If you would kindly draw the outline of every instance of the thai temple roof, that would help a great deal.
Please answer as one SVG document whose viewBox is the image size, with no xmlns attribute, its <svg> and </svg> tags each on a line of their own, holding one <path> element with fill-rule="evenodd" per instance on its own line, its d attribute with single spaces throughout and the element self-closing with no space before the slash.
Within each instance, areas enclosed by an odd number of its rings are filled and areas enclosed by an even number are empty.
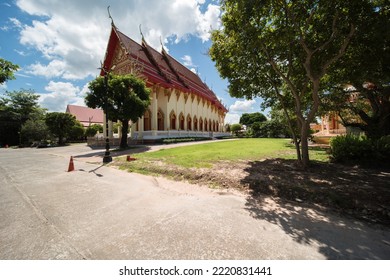
<svg viewBox="0 0 390 280">
<path fill-rule="evenodd" d="M 129 59 L 138 63 L 141 73 L 147 80 L 147 85 L 157 84 L 167 89 L 175 89 L 188 94 L 194 94 L 204 98 L 209 101 L 219 109 L 227 113 L 227 110 L 224 106 L 218 99 L 213 91 L 202 81 L 198 75 L 183 65 L 170 55 L 163 49 L 159 52 L 147 44 L 144 38 L 142 38 L 142 44 L 138 43 L 121 32 L 113 25 L 111 32 L 104 63 L 105 69 L 110 69 L 112 65 L 116 48 L 118 44 L 124 49 Z M 100 75 L 104 75 L 103 70 Z"/>
</svg>

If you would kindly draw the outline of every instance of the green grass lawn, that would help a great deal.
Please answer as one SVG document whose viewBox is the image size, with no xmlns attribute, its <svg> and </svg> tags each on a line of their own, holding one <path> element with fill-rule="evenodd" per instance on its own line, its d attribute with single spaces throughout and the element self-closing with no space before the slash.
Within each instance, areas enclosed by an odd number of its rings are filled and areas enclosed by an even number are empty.
<svg viewBox="0 0 390 280">
<path fill-rule="evenodd" d="M 213 163 L 220 161 L 258 160 L 265 158 L 296 158 L 295 147 L 290 144 L 290 140 L 282 139 L 268 139 L 263 138 L 259 139 L 241 139 L 230 141 L 216 142 L 166 149 L 154 152 L 138 154 L 136 156 L 140 163 L 144 161 L 162 161 L 166 163 L 184 167 L 202 167 L 206 168 L 211 167 Z M 324 161 L 328 158 L 325 151 L 318 150 L 312 150 L 311 155 L 312 159 Z"/>
</svg>

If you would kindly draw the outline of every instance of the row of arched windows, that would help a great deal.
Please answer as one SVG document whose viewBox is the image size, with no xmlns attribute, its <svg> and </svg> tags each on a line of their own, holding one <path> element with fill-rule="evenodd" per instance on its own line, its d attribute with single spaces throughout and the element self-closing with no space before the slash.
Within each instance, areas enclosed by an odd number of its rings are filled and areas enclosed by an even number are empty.
<svg viewBox="0 0 390 280">
<path fill-rule="evenodd" d="M 203 131 L 208 131 L 219 132 L 219 125 L 218 121 L 212 120 L 210 119 L 208 120 L 201 117 L 199 119 L 195 116 L 192 118 L 189 114 L 186 119 L 183 114 L 184 113 L 180 113 L 178 120 L 176 115 L 173 111 L 170 113 L 169 120 L 170 127 L 168 128 L 165 127 L 165 117 L 163 112 L 160 109 L 158 112 L 158 121 L 157 119 L 158 130 L 161 131 L 168 129 L 171 130 L 180 130 Z M 151 114 L 150 110 L 147 110 L 144 115 L 144 131 L 152 130 L 151 119 Z M 186 123 L 187 129 L 185 126 Z"/>
</svg>

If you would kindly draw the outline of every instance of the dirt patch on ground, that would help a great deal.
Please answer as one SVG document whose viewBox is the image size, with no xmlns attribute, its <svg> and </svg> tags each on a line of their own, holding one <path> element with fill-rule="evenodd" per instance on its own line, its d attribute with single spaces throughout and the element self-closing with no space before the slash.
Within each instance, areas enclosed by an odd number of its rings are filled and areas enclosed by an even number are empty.
<svg viewBox="0 0 390 280">
<path fill-rule="evenodd" d="M 238 190 L 249 195 L 251 199 L 257 199 L 267 195 L 279 199 L 308 206 L 319 207 L 326 211 L 332 211 L 344 216 L 349 216 L 372 223 L 390 226 L 390 169 L 377 169 L 360 168 L 356 166 L 347 166 L 335 164 L 315 162 L 309 169 L 303 170 L 297 165 L 295 160 L 277 159 L 267 159 L 260 161 L 220 162 L 211 168 L 183 168 L 165 163 L 161 161 L 149 161 L 142 164 L 145 173 L 160 174 L 178 180 L 185 180 L 215 188 Z M 131 163 L 127 163 L 125 167 L 132 171 Z M 139 166 L 136 171 L 140 171 Z"/>
</svg>

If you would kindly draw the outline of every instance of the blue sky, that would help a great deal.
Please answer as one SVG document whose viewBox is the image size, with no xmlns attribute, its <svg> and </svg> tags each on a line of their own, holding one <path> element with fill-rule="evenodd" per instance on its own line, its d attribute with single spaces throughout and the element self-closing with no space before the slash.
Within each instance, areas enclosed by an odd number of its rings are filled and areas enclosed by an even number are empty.
<svg viewBox="0 0 390 280">
<path fill-rule="evenodd" d="M 148 43 L 159 50 L 161 37 L 166 50 L 175 58 L 189 68 L 197 72 L 222 101 L 229 110 L 226 119 L 226 123 L 237 123 L 240 115 L 244 113 L 260 111 L 260 100 L 244 100 L 230 97 L 227 91 L 227 82 L 220 77 L 212 61 L 207 55 L 207 50 L 211 46 L 210 30 L 220 28 L 220 12 L 219 2 L 215 0 L 120 0 L 113 1 L 100 0 L 0 0 L 0 57 L 19 65 L 21 69 L 16 73 L 16 79 L 3 84 L 0 88 L 0 93 L 22 89 L 31 89 L 40 95 L 40 105 L 52 111 L 65 111 L 67 104 L 83 105 L 88 83 L 99 74 L 98 68 L 104 56 L 111 26 L 107 13 L 107 6 L 110 6 L 110 10 L 118 29 L 140 43 L 139 25 L 141 24 L 143 33 Z"/>
</svg>

